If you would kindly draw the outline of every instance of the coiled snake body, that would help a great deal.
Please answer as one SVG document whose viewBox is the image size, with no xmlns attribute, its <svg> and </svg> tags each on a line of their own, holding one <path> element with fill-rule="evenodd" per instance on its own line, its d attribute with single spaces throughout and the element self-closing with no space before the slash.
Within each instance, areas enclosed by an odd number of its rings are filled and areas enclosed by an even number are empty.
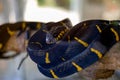
<svg viewBox="0 0 120 80">
<path fill-rule="evenodd" d="M 55 28 L 56 27 L 52 26 L 54 28 L 52 31 L 52 27 L 49 31 L 49 26 L 47 25 L 43 27 L 41 27 L 41 29 L 30 38 L 28 45 L 27 50 L 32 60 L 38 65 L 38 70 L 39 68 L 40 72 L 49 77 L 54 78 L 60 78 L 68 76 L 76 72 L 80 71 L 85 68 L 89 66 L 97 61 L 102 58 L 105 54 L 116 42 L 120 41 L 120 30 L 119 21 L 115 21 L 99 20 L 89 20 L 80 23 L 76 25 L 72 28 L 65 24 L 66 23 L 60 23 L 64 25 L 58 27 L 59 29 L 54 30 Z M 58 35 L 54 34 L 58 31 L 59 31 L 59 33 Z"/>
</svg>

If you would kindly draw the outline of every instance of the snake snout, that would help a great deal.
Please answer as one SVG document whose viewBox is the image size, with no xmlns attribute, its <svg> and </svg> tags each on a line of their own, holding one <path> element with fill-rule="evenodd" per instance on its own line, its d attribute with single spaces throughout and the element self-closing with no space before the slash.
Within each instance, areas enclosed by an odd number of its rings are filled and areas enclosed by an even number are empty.
<svg viewBox="0 0 120 80">
<path fill-rule="evenodd" d="M 48 44 L 52 44 L 56 42 L 55 38 L 49 33 L 47 33 L 46 36 L 46 43 Z"/>
</svg>

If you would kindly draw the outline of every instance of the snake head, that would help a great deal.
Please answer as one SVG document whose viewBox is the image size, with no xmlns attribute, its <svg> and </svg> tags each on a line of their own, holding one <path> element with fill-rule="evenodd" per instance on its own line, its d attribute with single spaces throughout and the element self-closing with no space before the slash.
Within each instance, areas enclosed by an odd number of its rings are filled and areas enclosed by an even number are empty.
<svg viewBox="0 0 120 80">
<path fill-rule="evenodd" d="M 51 44 L 55 43 L 63 38 L 66 33 L 69 29 L 67 29 L 67 28 L 63 26 L 58 24 L 59 25 L 52 26 L 52 27 L 48 32 L 47 30 L 46 38 L 46 42 L 47 44 Z"/>
<path fill-rule="evenodd" d="M 58 22 L 50 22 L 46 24 L 47 26 L 47 31 L 46 38 L 46 42 L 47 44 L 51 44 L 55 43 L 60 40 L 62 40 L 62 39 L 68 30 L 69 31 L 72 27 L 72 25 L 69 19 L 66 19 L 62 20 Z"/>
</svg>

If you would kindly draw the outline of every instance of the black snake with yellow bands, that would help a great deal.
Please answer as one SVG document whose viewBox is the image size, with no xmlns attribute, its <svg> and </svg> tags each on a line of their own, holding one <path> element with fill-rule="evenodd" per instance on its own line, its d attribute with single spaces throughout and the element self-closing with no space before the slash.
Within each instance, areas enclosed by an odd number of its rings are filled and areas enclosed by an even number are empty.
<svg viewBox="0 0 120 80">
<path fill-rule="evenodd" d="M 37 24 L 36 22 L 34 27 L 32 22 L 31 24 L 29 21 L 30 30 L 33 26 L 37 31 L 38 30 L 32 37 L 28 37 L 29 40 L 27 48 L 27 51 L 32 60 L 38 65 L 38 68 L 42 74 L 43 73 L 46 76 L 52 78 L 60 78 L 68 76 L 76 72 L 80 71 L 85 68 L 89 66 L 97 61 L 102 58 L 105 54 L 113 45 L 119 41 L 120 41 L 120 27 L 119 23 L 120 21 L 96 20 L 90 20 L 84 21 L 78 24 L 73 27 L 69 19 L 66 19 L 58 22 L 42 23 L 42 24 L 39 29 L 38 28 L 36 29 L 36 24 Z M 10 26 L 16 26 L 17 28 L 17 25 L 13 24 Z M 3 46 L 3 43 L 5 42 L 1 42 Z M 20 28 L 17 30 L 21 30 Z M 6 31 L 9 31 L 9 27 L 8 30 Z M 20 33 L 23 32 L 22 30 Z M 12 29 L 11 27 L 10 30 Z"/>
<path fill-rule="evenodd" d="M 72 28 L 65 24 L 63 26 L 59 26 L 58 29 L 53 26 L 53 31 L 51 27 L 50 31 L 48 28 L 50 27 L 48 25 L 42 26 L 40 30 L 31 37 L 28 44 L 27 50 L 31 58 L 38 66 L 38 68 L 42 74 L 43 73 L 46 76 L 52 78 L 60 78 L 68 76 L 76 72 L 80 71 L 85 68 L 89 66 L 97 61 L 102 58 L 105 54 L 113 45 L 119 41 L 120 41 L 120 30 L 119 21 L 115 21 L 99 20 L 86 20 L 88 21 L 84 21 L 78 24 L 73 27 Z M 59 33 L 58 35 L 54 34 L 58 31 L 59 31 Z M 55 22 L 54 26 L 56 24 Z"/>
</svg>

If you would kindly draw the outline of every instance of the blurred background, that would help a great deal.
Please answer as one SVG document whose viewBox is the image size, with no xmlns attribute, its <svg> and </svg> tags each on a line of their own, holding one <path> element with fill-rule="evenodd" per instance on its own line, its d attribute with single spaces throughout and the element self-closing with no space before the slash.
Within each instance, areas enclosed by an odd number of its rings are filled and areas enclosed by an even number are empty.
<svg viewBox="0 0 120 80">
<path fill-rule="evenodd" d="M 100 19 L 115 20 L 119 20 L 120 18 L 120 0 L 0 0 L 0 25 L 6 23 L 21 21 L 40 21 L 42 22 L 59 21 L 65 18 L 69 18 L 72 22 L 73 26 L 74 25 L 82 21 L 90 19 Z M 23 55 L 27 53 L 25 53 L 13 59 L 7 60 L 1 60 L 0 58 L 0 80 L 53 80 L 46 77 L 39 72 L 35 63 L 33 63 L 28 57 L 25 61 L 22 66 L 20 70 L 17 70 L 17 68 L 21 60 L 25 55 Z M 69 77 L 60 80 L 87 80 L 85 79 L 77 73 Z M 112 80 L 120 80 L 120 78 L 118 79 L 109 79 Z"/>
</svg>

